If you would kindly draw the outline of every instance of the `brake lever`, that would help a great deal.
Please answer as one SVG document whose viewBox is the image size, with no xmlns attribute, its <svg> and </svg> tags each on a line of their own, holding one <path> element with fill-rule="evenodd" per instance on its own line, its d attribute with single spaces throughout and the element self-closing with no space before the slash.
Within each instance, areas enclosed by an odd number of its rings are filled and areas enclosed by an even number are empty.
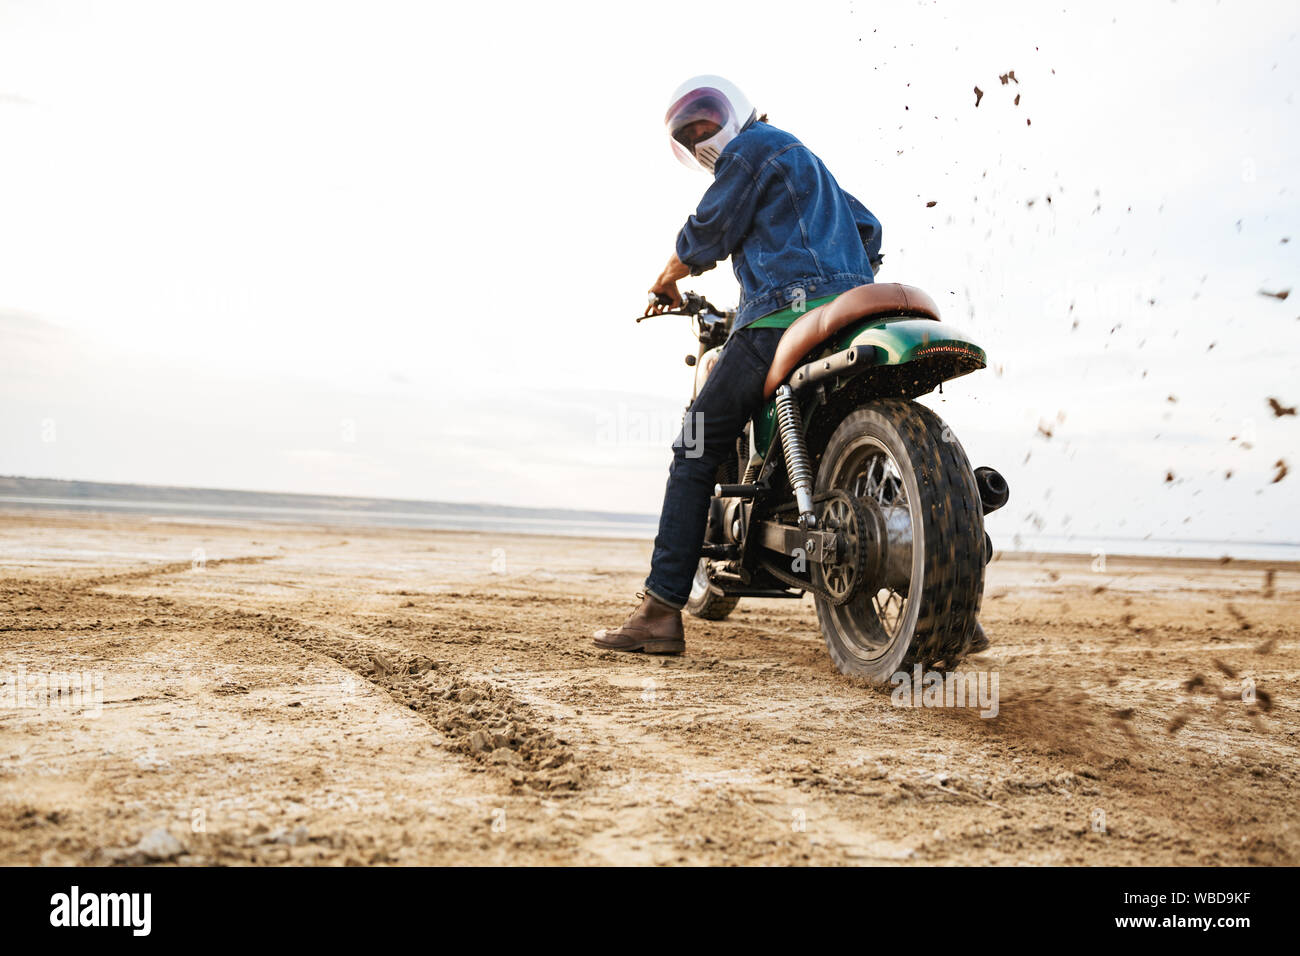
<svg viewBox="0 0 1300 956">
<path fill-rule="evenodd" d="M 656 313 L 649 315 L 638 316 L 634 321 L 638 324 L 648 318 L 670 316 L 689 316 L 693 314 L 682 311 L 666 311 L 668 312 Z"/>
<path fill-rule="evenodd" d="M 679 310 L 659 312 L 640 316 L 635 319 L 638 324 L 645 319 L 656 317 L 672 315 L 688 316 L 694 313 Z M 655 305 L 666 305 L 671 303 L 671 297 L 664 294 L 648 293 L 648 303 Z"/>
</svg>

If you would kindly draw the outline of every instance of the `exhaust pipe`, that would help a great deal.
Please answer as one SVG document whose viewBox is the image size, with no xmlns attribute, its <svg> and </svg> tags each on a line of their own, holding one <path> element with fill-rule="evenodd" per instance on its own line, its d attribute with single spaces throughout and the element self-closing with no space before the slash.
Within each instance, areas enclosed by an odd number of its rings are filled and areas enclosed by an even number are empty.
<svg viewBox="0 0 1300 956">
<path fill-rule="evenodd" d="M 983 514 L 988 515 L 1003 507 L 1009 499 L 1009 487 L 1006 481 L 1000 473 L 991 467 L 983 466 L 974 470 L 974 474 L 983 509 Z"/>
</svg>

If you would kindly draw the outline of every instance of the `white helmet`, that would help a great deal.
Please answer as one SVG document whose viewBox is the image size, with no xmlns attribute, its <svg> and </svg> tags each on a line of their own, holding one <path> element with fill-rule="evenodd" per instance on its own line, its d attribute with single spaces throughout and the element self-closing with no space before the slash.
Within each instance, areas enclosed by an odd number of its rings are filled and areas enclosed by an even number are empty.
<svg viewBox="0 0 1300 956">
<path fill-rule="evenodd" d="M 692 77 L 678 87 L 665 116 L 665 122 L 675 156 L 688 168 L 713 172 L 716 160 L 728 143 L 754 120 L 757 112 L 738 88 L 722 77 L 710 75 Z M 705 121 L 719 128 L 703 138 L 697 138 L 702 128 L 690 126 L 699 121 Z M 713 127 L 707 126 L 702 129 L 707 133 Z"/>
</svg>

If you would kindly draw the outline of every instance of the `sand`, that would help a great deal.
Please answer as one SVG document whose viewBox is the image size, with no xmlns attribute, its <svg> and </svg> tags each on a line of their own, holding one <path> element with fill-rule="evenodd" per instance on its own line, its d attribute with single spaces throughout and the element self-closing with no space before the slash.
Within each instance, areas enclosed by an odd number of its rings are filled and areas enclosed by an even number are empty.
<svg viewBox="0 0 1300 956">
<path fill-rule="evenodd" d="M 895 707 L 890 694 L 833 670 L 810 601 L 744 601 L 727 622 L 687 621 L 687 655 L 671 659 L 603 653 L 591 644 L 591 631 L 623 620 L 647 568 L 649 542 L 27 512 L 0 513 L 0 676 L 0 788 L 0 864 L 1150 864 L 1293 865 L 1300 862 L 1297 750 L 1300 745 L 1300 567 L 1265 563 L 1110 558 L 1003 556 L 990 565 L 983 620 L 993 647 L 964 666 L 998 677 L 998 710 Z M 54 672 L 86 673 L 92 692 L 80 701 L 16 706 L 19 668 L 28 682 Z"/>
</svg>

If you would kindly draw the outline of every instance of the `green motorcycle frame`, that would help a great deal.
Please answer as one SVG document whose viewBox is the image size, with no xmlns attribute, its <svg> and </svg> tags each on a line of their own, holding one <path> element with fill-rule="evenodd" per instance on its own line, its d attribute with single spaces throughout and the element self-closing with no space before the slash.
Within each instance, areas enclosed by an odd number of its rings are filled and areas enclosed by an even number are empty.
<svg viewBox="0 0 1300 956">
<path fill-rule="evenodd" d="M 770 396 L 739 438 L 735 457 L 720 466 L 704 542 L 687 611 L 706 620 L 723 620 L 742 598 L 812 598 L 832 660 L 842 672 L 884 682 L 905 666 L 953 667 L 979 644 L 984 567 L 993 552 L 982 518 L 1006 503 L 1006 482 L 991 468 L 972 469 L 960 442 L 934 412 L 914 400 L 951 380 L 987 367 L 986 352 L 966 334 L 940 320 L 935 303 L 920 290 L 898 285 L 863 286 L 799 318 L 783 335 L 766 385 Z M 734 313 L 717 310 L 701 297 L 688 293 L 678 313 L 694 316 L 701 348 L 687 363 L 695 365 L 697 395 L 730 331 Z"/>
</svg>

